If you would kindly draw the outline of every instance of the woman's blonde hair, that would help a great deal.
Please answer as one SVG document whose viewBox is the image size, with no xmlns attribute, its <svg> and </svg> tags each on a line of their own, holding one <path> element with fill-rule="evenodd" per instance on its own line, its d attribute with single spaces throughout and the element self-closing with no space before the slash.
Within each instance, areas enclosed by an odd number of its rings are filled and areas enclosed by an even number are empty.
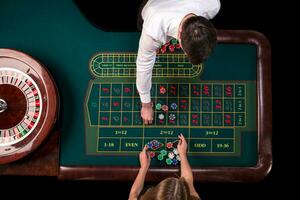
<svg viewBox="0 0 300 200">
<path fill-rule="evenodd" d="M 153 188 L 149 189 L 145 194 L 141 196 L 140 200 L 189 200 L 190 198 L 190 193 L 189 188 L 187 183 L 183 177 L 179 178 L 169 178 L 165 179 L 158 184 L 158 185 Z"/>
</svg>

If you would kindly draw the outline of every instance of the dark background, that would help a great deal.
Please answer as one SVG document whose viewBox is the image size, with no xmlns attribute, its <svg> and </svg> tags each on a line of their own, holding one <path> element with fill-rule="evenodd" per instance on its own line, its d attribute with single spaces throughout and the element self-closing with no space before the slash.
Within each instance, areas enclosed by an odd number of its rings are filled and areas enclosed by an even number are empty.
<svg viewBox="0 0 300 200">
<path fill-rule="evenodd" d="M 297 171 L 289 151 L 294 151 L 293 147 L 288 148 L 284 147 L 289 142 L 287 138 L 281 136 L 288 131 L 283 125 L 287 121 L 287 117 L 283 113 L 285 109 L 280 98 L 282 95 L 282 91 L 287 91 L 282 85 L 282 80 L 288 77 L 283 77 L 282 68 L 284 53 L 289 52 L 286 46 L 288 35 L 286 33 L 293 30 L 285 23 L 286 16 L 283 12 L 288 7 L 281 3 L 278 8 L 278 4 L 270 1 L 256 0 L 249 1 L 241 0 L 223 0 L 219 14 L 212 20 L 217 29 L 249 29 L 259 31 L 266 35 L 270 42 L 272 47 L 272 80 L 273 102 L 273 167 L 270 173 L 262 182 L 256 183 L 195 183 L 197 189 L 201 197 L 205 200 L 218 199 L 227 200 L 267 199 L 274 197 L 280 197 L 284 195 L 284 200 L 293 194 L 286 192 L 285 188 L 289 186 L 291 177 L 294 177 L 294 172 Z M 20 177 L 2 176 L 0 179 L 1 186 L 0 191 L 10 194 L 31 197 L 32 192 L 38 191 L 47 196 L 67 195 L 71 197 L 79 195 L 84 195 L 85 199 L 89 198 L 106 199 L 127 199 L 132 183 L 133 182 L 113 182 L 91 181 L 59 181 L 54 177 Z M 95 1 L 79 0 L 75 1 L 86 16 L 93 24 L 107 31 L 137 31 L 136 24 L 137 11 L 141 0 L 105 1 L 98 1 L 98 6 Z"/>
</svg>

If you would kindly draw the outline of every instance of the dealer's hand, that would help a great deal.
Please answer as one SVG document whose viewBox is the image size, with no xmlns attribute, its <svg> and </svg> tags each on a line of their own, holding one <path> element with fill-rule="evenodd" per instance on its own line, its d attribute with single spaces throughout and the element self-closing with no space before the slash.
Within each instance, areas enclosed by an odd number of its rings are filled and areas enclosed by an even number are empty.
<svg viewBox="0 0 300 200">
<path fill-rule="evenodd" d="M 153 118 L 153 113 L 152 102 L 148 103 L 142 103 L 141 114 L 141 116 L 143 120 L 144 124 L 152 124 Z"/>
</svg>

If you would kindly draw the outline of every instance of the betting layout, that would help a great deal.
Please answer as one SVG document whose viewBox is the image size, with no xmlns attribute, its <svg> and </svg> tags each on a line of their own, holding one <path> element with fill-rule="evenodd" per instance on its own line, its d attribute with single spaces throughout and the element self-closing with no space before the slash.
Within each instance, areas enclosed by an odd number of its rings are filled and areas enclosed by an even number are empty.
<svg viewBox="0 0 300 200">
<path fill-rule="evenodd" d="M 163 77 L 185 78 L 192 78 L 197 76 L 201 74 L 203 65 L 192 65 L 189 61 L 186 55 L 181 50 L 177 40 L 171 40 L 171 41 L 162 46 L 157 50 L 157 54 L 155 64 L 152 73 L 152 77 Z M 117 78 L 118 77 L 128 78 L 129 77 L 135 77 L 136 71 L 136 53 L 127 52 L 125 53 L 101 53 L 97 54 L 91 59 L 90 64 L 90 71 L 92 75 L 100 80 L 100 78 L 111 77 Z"/>
<path fill-rule="evenodd" d="M 199 81 L 204 65 L 193 65 L 189 63 L 188 59 L 180 49 L 177 41 L 171 41 L 160 48 L 157 53 L 156 62 L 153 71 L 153 82 L 151 92 L 154 114 L 153 124 L 148 126 L 143 125 L 140 115 L 141 102 L 135 84 L 135 66 L 136 53 L 98 53 L 90 60 L 90 70 L 95 79 L 90 82 L 84 106 L 86 123 L 86 146 L 88 154 L 101 155 L 106 154 L 117 155 L 136 154 L 141 151 L 144 145 L 155 143 L 160 144 L 157 148 L 151 150 L 152 156 L 156 156 L 158 160 L 164 160 L 168 165 L 177 164 L 180 159 L 174 161 L 174 148 L 168 148 L 167 145 L 177 140 L 178 135 L 182 134 L 187 138 L 188 146 L 188 153 L 192 155 L 223 155 L 238 155 L 240 151 L 240 130 L 247 127 L 247 89 L 253 89 L 253 85 L 240 81 Z"/>
<path fill-rule="evenodd" d="M 151 96 L 153 97 L 154 113 L 154 118 L 153 125 L 164 126 L 196 127 L 224 127 L 245 126 L 245 84 L 241 83 L 229 84 L 225 83 L 221 84 L 203 83 L 192 83 L 188 84 L 184 83 L 156 83 L 152 85 Z M 93 125 L 97 125 L 99 120 L 99 125 L 107 125 L 120 126 L 127 125 L 131 126 L 138 125 L 142 125 L 142 121 L 140 117 L 140 101 L 138 93 L 134 83 L 100 83 L 93 86 L 93 93 L 99 93 L 99 99 L 98 105 L 93 105 L 99 110 L 99 118 L 93 118 Z"/>
</svg>

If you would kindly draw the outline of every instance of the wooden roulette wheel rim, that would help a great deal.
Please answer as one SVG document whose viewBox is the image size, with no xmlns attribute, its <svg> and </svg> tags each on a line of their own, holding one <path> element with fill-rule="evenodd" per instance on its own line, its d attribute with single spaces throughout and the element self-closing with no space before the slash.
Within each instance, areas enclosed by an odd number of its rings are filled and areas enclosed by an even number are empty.
<svg viewBox="0 0 300 200">
<path fill-rule="evenodd" d="M 46 138 L 50 133 L 57 119 L 58 110 L 59 106 L 57 89 L 54 81 L 51 75 L 43 65 L 29 55 L 15 50 L 7 49 L 0 49 L 0 164 L 9 163 L 21 159 L 36 149 Z"/>
</svg>

